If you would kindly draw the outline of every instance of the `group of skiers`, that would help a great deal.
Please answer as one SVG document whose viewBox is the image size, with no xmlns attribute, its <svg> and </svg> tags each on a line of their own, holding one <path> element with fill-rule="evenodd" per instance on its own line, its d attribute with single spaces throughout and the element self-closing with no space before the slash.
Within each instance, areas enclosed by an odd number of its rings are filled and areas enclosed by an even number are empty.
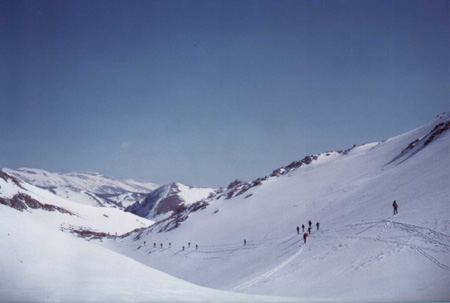
<svg viewBox="0 0 450 303">
<path fill-rule="evenodd" d="M 156 248 L 157 245 L 155 241 L 153 244 L 154 249 L 155 248 Z M 160 247 L 162 250 L 163 246 L 163 243 L 160 243 Z M 189 243 L 188 241 L 188 247 L 192 246 L 191 245 L 190 241 Z M 182 246 L 182 250 L 184 251 L 185 250 L 185 246 Z M 171 242 L 169 242 L 169 248 L 171 248 Z M 144 246 L 146 246 L 146 241 L 143 242 Z M 198 249 L 198 244 L 195 245 L 196 249 Z"/>
<path fill-rule="evenodd" d="M 306 225 L 302 224 L 302 229 L 304 242 L 306 245 L 306 237 L 307 239 L 308 235 L 311 235 L 312 229 L 312 222 L 310 219 L 308 223 L 309 226 L 307 230 L 309 232 L 305 233 L 305 226 Z M 321 223 L 317 222 L 316 225 L 317 230 L 319 230 L 320 224 Z M 297 226 L 297 234 L 301 233 L 300 232 L 300 228 L 301 227 Z"/>
<path fill-rule="evenodd" d="M 310 220 L 309 219 L 307 233 L 305 231 L 305 226 L 303 223 L 301 226 L 303 234 L 304 245 L 305 243 L 306 245 L 306 240 L 309 235 L 311 235 L 312 229 L 312 221 Z M 398 214 L 398 205 L 396 201 L 395 199 L 392 205 L 394 209 L 394 215 Z M 317 222 L 316 223 L 317 232 L 319 230 L 320 224 L 321 223 Z M 296 229 L 298 236 L 300 233 L 300 228 L 298 225 Z M 245 239 L 243 241 L 244 243 L 244 247 L 247 243 L 247 240 Z M 163 243 L 160 243 L 160 248 L 163 248 Z M 186 246 L 182 246 L 182 250 L 184 251 Z M 191 243 L 189 241 L 188 243 L 188 247 L 190 247 Z M 156 242 L 154 242 L 154 248 L 156 248 Z M 195 245 L 197 251 L 198 247 L 198 244 Z M 169 242 L 169 249 L 171 246 L 171 242 Z M 146 245 L 146 241 L 144 241 L 144 246 Z"/>
</svg>

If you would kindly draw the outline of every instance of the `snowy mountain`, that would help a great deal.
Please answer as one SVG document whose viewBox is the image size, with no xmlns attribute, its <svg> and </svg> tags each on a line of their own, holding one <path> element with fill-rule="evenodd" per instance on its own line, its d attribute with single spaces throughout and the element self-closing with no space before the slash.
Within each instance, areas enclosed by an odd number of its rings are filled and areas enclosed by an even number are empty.
<svg viewBox="0 0 450 303">
<path fill-rule="evenodd" d="M 58 196 L 44 189 L 39 188 L 22 181 L 11 175 L 0 170 L 0 204 L 2 212 L 5 206 L 14 209 L 18 215 L 28 213 L 40 218 L 48 225 L 52 226 L 59 230 L 87 230 L 107 234 L 116 234 L 120 235 L 135 229 L 150 226 L 154 222 L 143 218 L 141 218 L 116 208 L 109 208 L 97 207 L 81 204 Z"/>
<path fill-rule="evenodd" d="M 190 205 L 196 202 L 204 199 L 211 195 L 215 192 L 214 189 L 208 188 L 203 188 L 195 187 L 173 182 L 158 188 L 153 191 L 141 201 L 127 207 L 125 211 L 130 212 L 139 216 L 156 221 L 164 219 L 175 213 L 179 213 L 185 210 Z"/>
<path fill-rule="evenodd" d="M 70 232 L 76 231 L 80 234 L 94 232 L 100 235 L 99 239 L 119 239 L 114 233 L 122 234 L 137 228 L 149 226 L 153 222 L 114 208 L 104 208 L 84 205 L 61 198 L 45 190 L 35 187 L 0 170 L 0 302 L 122 302 L 126 301 L 169 302 L 286 302 L 285 298 L 243 295 L 203 288 L 175 278 L 137 262 L 125 256 L 73 236 Z"/>
<path fill-rule="evenodd" d="M 166 273 L 199 285 L 229 291 L 268 295 L 297 297 L 309 300 L 406 301 L 450 301 L 450 155 L 450 113 L 445 113 L 430 123 L 407 133 L 384 141 L 356 146 L 344 151 L 331 152 L 310 156 L 275 170 L 269 175 L 250 182 L 234 181 L 227 189 L 201 201 L 196 202 L 149 227 L 125 235 L 119 239 L 102 241 L 102 245 Z M 295 227 L 307 224 L 310 219 L 313 223 L 312 233 L 303 244 L 302 229 L 298 235 Z M 399 215 L 393 215 L 392 203 L 395 199 L 399 205 Z M 144 241 L 158 245 L 143 245 Z M 320 230 L 314 225 L 320 221 Z"/>
<path fill-rule="evenodd" d="M 450 300 L 450 135 L 450 113 L 445 113 L 430 123 L 405 134 L 384 141 L 356 146 L 343 151 L 330 152 L 304 157 L 251 182 L 234 181 L 223 190 L 199 189 L 175 183 L 157 188 L 135 207 L 141 215 L 159 219 L 157 223 L 116 208 L 87 205 L 50 189 L 71 187 L 91 192 L 114 190 L 100 185 L 102 177 L 86 177 L 83 187 L 77 183 L 66 185 L 55 177 L 35 178 L 33 185 L 6 170 L 0 173 L 0 301 L 11 302 L 73 301 L 220 302 L 437 301 Z M 313 222 L 312 231 L 304 243 L 302 230 L 297 234 L 296 226 L 306 225 L 309 220 Z M 398 201 L 399 214 L 393 216 L 392 201 Z"/>
<path fill-rule="evenodd" d="M 153 190 L 159 186 L 151 183 L 140 183 L 133 180 L 126 180 L 124 181 L 101 175 L 97 173 L 79 172 L 64 174 L 53 173 L 40 169 L 21 168 L 16 170 L 6 169 L 2 170 L 10 175 L 40 188 L 45 189 L 59 196 L 82 204 L 95 206 L 114 207 L 122 209 L 142 199 Z"/>
</svg>

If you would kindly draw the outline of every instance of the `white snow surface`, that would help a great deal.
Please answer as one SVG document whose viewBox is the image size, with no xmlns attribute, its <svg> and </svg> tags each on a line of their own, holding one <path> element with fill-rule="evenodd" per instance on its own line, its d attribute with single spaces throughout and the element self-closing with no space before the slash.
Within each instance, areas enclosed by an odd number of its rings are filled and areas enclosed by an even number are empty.
<svg viewBox="0 0 450 303">
<path fill-rule="evenodd" d="M 228 199 L 211 199 L 207 208 L 193 213 L 176 228 L 167 232 L 158 232 L 161 228 L 155 227 L 117 241 L 103 241 L 102 245 L 128 256 L 142 263 L 177 277 L 203 286 L 245 293 L 297 297 L 310 300 L 355 301 L 450 301 L 450 130 L 439 134 L 425 147 L 422 140 L 411 150 L 404 150 L 410 143 L 420 138 L 427 138 L 436 125 L 450 121 L 450 114 L 446 113 L 428 124 L 402 135 L 380 142 L 355 147 L 346 154 L 334 153 L 322 155 L 309 165 L 304 165 L 282 176 L 269 178 L 241 195 Z M 307 225 L 308 220 L 313 220 L 313 230 L 304 246 L 301 234 L 297 235 L 296 226 Z M 395 198 L 399 205 L 399 215 L 393 216 L 392 203 Z M 315 222 L 321 222 L 320 229 L 316 230 Z"/>
<path fill-rule="evenodd" d="M 180 183 L 176 183 L 177 186 L 180 191 L 178 194 L 180 198 L 184 200 L 184 205 L 188 205 L 206 198 L 211 193 L 215 190 L 211 188 L 204 188 L 188 186 Z"/>
<path fill-rule="evenodd" d="M 0 302 L 285 302 L 360 301 L 367 302 L 450 301 L 450 130 L 435 135 L 434 139 L 424 146 L 432 131 L 450 119 L 450 113 L 445 113 L 436 120 L 405 134 L 380 142 L 355 147 L 345 154 L 333 152 L 322 154 L 309 165 L 303 165 L 282 176 L 271 177 L 241 195 L 229 199 L 225 196 L 208 200 L 210 206 L 192 213 L 178 227 L 167 232 L 158 232 L 163 222 L 122 238 L 85 241 L 69 233 L 69 229 L 83 229 L 120 235 L 137 228 L 150 226 L 153 222 L 113 208 L 103 208 L 80 204 L 24 182 L 19 186 L 0 177 L 0 198 L 10 198 L 21 191 L 42 203 L 55 205 L 70 211 L 76 215 L 32 209 L 21 212 L 0 204 Z M 305 245 L 295 228 L 313 220 L 313 230 Z M 392 202 L 395 198 L 399 205 L 399 215 L 392 216 Z M 321 223 L 319 231 L 315 226 L 316 221 Z"/>
<path fill-rule="evenodd" d="M 46 190 L 34 186 L 24 182 L 20 182 L 21 188 L 10 180 L 6 181 L 0 177 L 0 197 L 7 198 L 12 198 L 15 194 L 22 193 L 26 194 L 43 204 L 48 204 L 60 207 L 73 213 L 75 215 L 71 215 L 58 212 L 50 212 L 39 209 L 28 209 L 24 212 L 32 213 L 41 216 L 48 226 L 50 225 L 57 229 L 63 228 L 68 229 L 73 228 L 107 233 L 120 235 L 138 228 L 148 227 L 154 223 L 153 221 L 133 215 L 114 208 L 108 208 L 96 207 L 80 204 L 60 197 Z M 0 205 L 2 211 L 6 206 Z M 22 214 L 19 211 L 15 210 L 18 214 Z"/>
<path fill-rule="evenodd" d="M 197 286 L 148 267 L 127 257 L 57 230 L 47 223 L 48 216 L 44 212 L 22 213 L 0 204 L 0 302 L 7 302 L 287 302 L 285 298 L 254 296 L 219 291 Z"/>
</svg>

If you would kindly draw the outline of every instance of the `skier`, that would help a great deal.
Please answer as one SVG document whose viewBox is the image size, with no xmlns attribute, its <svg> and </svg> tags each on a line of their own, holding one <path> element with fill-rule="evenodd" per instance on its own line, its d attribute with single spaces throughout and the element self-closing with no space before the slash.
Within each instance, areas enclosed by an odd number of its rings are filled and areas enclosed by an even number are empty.
<svg viewBox="0 0 450 303">
<path fill-rule="evenodd" d="M 146 245 L 146 241 L 144 241 L 144 247 Z"/>
<path fill-rule="evenodd" d="M 161 242 L 160 247 L 163 248 L 163 243 L 162 244 Z"/>
<path fill-rule="evenodd" d="M 244 240 L 244 244 L 245 246 L 247 242 L 245 238 Z"/>
<path fill-rule="evenodd" d="M 190 242 L 188 242 L 188 247 L 190 247 Z"/>
<path fill-rule="evenodd" d="M 303 234 L 304 244 L 306 244 L 306 239 L 308 236 L 308 234 L 306 233 Z"/>
<path fill-rule="evenodd" d="M 169 242 L 169 249 L 171 246 L 171 242 Z"/>
<path fill-rule="evenodd" d="M 310 219 L 308 223 L 309 225 L 310 228 L 312 224 L 311 220 Z"/>
<path fill-rule="evenodd" d="M 318 221 L 316 224 L 317 230 L 319 230 L 319 227 L 320 223 Z"/>
<path fill-rule="evenodd" d="M 304 232 L 305 227 L 303 223 L 302 226 L 302 232 Z"/>
<path fill-rule="evenodd" d="M 398 205 L 395 199 L 393 203 L 393 205 L 392 203 L 394 210 L 394 215 L 398 214 Z"/>
<path fill-rule="evenodd" d="M 156 243 L 154 241 L 154 248 L 156 248 Z"/>
<path fill-rule="evenodd" d="M 182 248 L 183 252 L 185 248 L 183 245 Z"/>
<path fill-rule="evenodd" d="M 198 248 L 198 244 L 196 244 L 196 251 Z"/>
<path fill-rule="evenodd" d="M 297 226 L 296 230 L 297 228 L 297 234 L 299 234 L 299 226 Z"/>
<path fill-rule="evenodd" d="M 308 230 L 309 236 L 311 233 L 311 227 L 309 227 Z"/>
</svg>

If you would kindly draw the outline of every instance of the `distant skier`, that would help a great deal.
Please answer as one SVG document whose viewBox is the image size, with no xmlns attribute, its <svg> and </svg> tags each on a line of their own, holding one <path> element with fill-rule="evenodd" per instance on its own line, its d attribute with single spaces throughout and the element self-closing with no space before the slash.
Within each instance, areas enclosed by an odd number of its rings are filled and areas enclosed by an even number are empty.
<svg viewBox="0 0 450 303">
<path fill-rule="evenodd" d="M 398 205 L 395 199 L 393 203 L 393 205 L 392 203 L 394 210 L 394 215 L 398 214 Z"/>
<path fill-rule="evenodd" d="M 146 241 L 144 241 L 144 247 L 146 245 Z"/>
<path fill-rule="evenodd" d="M 310 219 L 308 223 L 309 225 L 310 228 L 312 224 L 311 220 Z"/>
<path fill-rule="evenodd" d="M 163 243 L 162 244 L 161 242 L 160 247 L 163 248 Z"/>
<path fill-rule="evenodd" d="M 308 230 L 309 235 L 311 235 L 311 227 L 309 227 Z"/>
<path fill-rule="evenodd" d="M 154 241 L 154 248 L 156 248 L 156 243 Z"/>
<path fill-rule="evenodd" d="M 244 244 L 245 246 L 247 242 L 245 238 L 244 240 Z"/>
<path fill-rule="evenodd" d="M 305 230 L 304 231 L 305 227 L 303 223 L 302 226 L 302 232 L 306 231 Z"/>
<path fill-rule="evenodd" d="M 299 231 L 300 229 L 298 225 L 296 229 L 297 229 L 297 234 L 299 234 Z"/>
<path fill-rule="evenodd" d="M 189 248 L 191 243 L 189 242 L 188 242 L 188 246 Z"/>
<path fill-rule="evenodd" d="M 183 252 L 185 248 L 183 245 L 182 248 Z"/>
<path fill-rule="evenodd" d="M 320 223 L 318 221 L 316 224 L 317 230 L 319 230 Z"/>
<path fill-rule="evenodd" d="M 196 244 L 196 251 L 198 248 L 198 244 Z"/>
<path fill-rule="evenodd" d="M 171 242 L 169 242 L 169 249 L 171 246 Z"/>
<path fill-rule="evenodd" d="M 303 234 L 304 244 L 306 244 L 306 240 L 308 236 L 308 234 L 306 233 Z"/>
</svg>

